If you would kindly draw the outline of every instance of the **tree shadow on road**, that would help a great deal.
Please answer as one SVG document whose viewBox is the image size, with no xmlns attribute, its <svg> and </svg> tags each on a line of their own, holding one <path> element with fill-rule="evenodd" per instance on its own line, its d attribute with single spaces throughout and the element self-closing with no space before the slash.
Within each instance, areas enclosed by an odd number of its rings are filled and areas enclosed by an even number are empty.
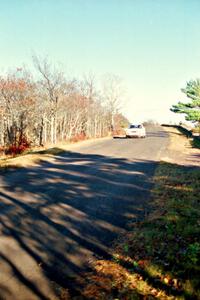
<svg viewBox="0 0 200 300">
<path fill-rule="evenodd" d="M 147 133 L 147 137 L 159 137 L 164 138 L 168 137 L 169 133 L 168 135 L 168 132 L 164 131 L 160 131 L 162 130 L 154 132 L 149 132 Z"/>
<path fill-rule="evenodd" d="M 109 250 L 114 239 L 120 234 L 129 230 L 129 222 L 143 219 L 148 209 L 152 184 L 151 179 L 157 164 L 153 161 L 134 161 L 97 155 L 68 152 L 63 152 L 55 156 L 51 162 L 44 162 L 36 167 L 11 170 L 1 175 L 2 188 L 0 194 L 0 227 L 2 239 L 9 238 L 15 241 L 17 249 L 12 248 L 20 259 L 13 262 L 12 254 L 6 252 L 6 243 L 4 249 L 0 246 L 1 260 L 8 264 L 14 276 L 28 288 L 40 299 L 45 299 L 45 293 L 42 289 L 42 285 L 25 278 L 23 274 L 23 264 L 28 264 L 30 259 L 40 266 L 43 273 L 48 280 L 64 288 L 74 289 L 74 294 L 78 288 L 77 277 L 84 270 L 88 269 L 88 261 L 94 257 L 108 259 L 111 255 Z M 0 291 L 4 296 L 4 292 L 0 287 Z"/>
</svg>

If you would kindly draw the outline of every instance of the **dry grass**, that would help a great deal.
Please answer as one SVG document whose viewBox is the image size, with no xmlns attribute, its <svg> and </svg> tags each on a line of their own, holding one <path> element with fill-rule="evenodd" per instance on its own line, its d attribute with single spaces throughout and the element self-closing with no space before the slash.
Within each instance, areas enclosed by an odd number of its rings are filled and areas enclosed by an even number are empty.
<svg viewBox="0 0 200 300">
<path fill-rule="evenodd" d="M 56 155 L 60 155 L 63 154 L 68 151 L 75 150 L 79 147 L 83 145 L 89 146 L 97 142 L 97 140 L 104 140 L 109 138 L 111 137 L 104 137 L 106 138 L 92 139 L 74 143 L 60 143 L 55 146 L 57 147 L 46 146 L 48 147 L 42 148 L 35 148 L 20 155 L 14 157 L 8 156 L 9 157 L 3 156 L 0 159 L 0 169 L 1 171 L 5 171 L 9 169 L 24 167 L 29 167 L 34 166 L 39 164 L 43 161 L 52 161 Z"/>
</svg>

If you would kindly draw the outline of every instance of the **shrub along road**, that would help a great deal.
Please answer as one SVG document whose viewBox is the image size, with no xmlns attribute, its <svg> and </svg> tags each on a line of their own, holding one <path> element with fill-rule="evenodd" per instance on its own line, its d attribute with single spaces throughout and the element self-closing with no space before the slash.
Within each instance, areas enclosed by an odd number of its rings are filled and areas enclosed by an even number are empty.
<svg viewBox="0 0 200 300">
<path fill-rule="evenodd" d="M 128 231 L 130 221 L 143 219 L 148 209 L 152 179 L 156 167 L 168 144 L 168 134 L 159 126 L 148 128 L 147 139 L 125 139 L 121 138 L 100 140 L 91 144 L 80 144 L 72 147 L 71 151 L 65 151 L 57 155 L 50 161 L 45 161 L 32 167 L 26 167 L 1 173 L 0 208 L 0 299 L 56 299 L 56 294 L 59 294 L 59 287 L 75 287 L 75 281 L 77 274 L 88 267 L 88 263 L 93 257 L 110 258 L 110 247 L 112 242 L 119 234 Z"/>
</svg>

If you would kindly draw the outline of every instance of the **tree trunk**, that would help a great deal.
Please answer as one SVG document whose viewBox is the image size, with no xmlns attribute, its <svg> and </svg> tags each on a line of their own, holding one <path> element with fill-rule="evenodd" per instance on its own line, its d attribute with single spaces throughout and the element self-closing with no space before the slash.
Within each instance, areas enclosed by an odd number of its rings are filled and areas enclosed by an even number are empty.
<svg viewBox="0 0 200 300">
<path fill-rule="evenodd" d="M 39 146 L 43 146 L 43 138 L 44 124 L 44 118 L 42 118 L 40 129 L 39 138 Z"/>
<path fill-rule="evenodd" d="M 50 127 L 51 133 L 51 142 L 53 145 L 54 141 L 54 118 L 52 114 L 50 124 L 51 129 Z"/>
</svg>

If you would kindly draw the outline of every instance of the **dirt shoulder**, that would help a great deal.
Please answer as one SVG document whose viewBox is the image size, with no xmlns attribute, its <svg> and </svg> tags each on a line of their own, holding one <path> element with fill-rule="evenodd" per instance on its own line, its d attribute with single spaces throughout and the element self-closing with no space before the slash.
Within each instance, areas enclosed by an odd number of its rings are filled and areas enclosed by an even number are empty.
<svg viewBox="0 0 200 300">
<path fill-rule="evenodd" d="M 76 143 L 59 143 L 53 146 L 48 146 L 44 148 L 39 148 L 34 149 L 28 153 L 23 154 L 15 157 L 8 157 L 10 158 L 2 157 L 0 159 L 0 170 L 5 170 L 11 168 L 30 167 L 35 166 L 39 164 L 43 161 L 53 161 L 55 158 L 55 156 L 63 152 L 68 151 L 76 151 L 77 148 L 81 146 L 86 146 L 86 147 L 111 138 L 112 137 L 103 137 L 105 138 L 91 139 L 87 140 L 78 142 Z"/>
<path fill-rule="evenodd" d="M 168 147 L 167 154 L 166 156 L 161 159 L 164 161 L 174 163 L 181 165 L 188 166 L 200 166 L 200 149 L 194 148 L 191 145 L 191 138 L 187 138 L 182 134 L 176 128 L 172 127 L 163 127 L 165 131 L 169 132 L 170 138 L 170 143 Z"/>
</svg>

